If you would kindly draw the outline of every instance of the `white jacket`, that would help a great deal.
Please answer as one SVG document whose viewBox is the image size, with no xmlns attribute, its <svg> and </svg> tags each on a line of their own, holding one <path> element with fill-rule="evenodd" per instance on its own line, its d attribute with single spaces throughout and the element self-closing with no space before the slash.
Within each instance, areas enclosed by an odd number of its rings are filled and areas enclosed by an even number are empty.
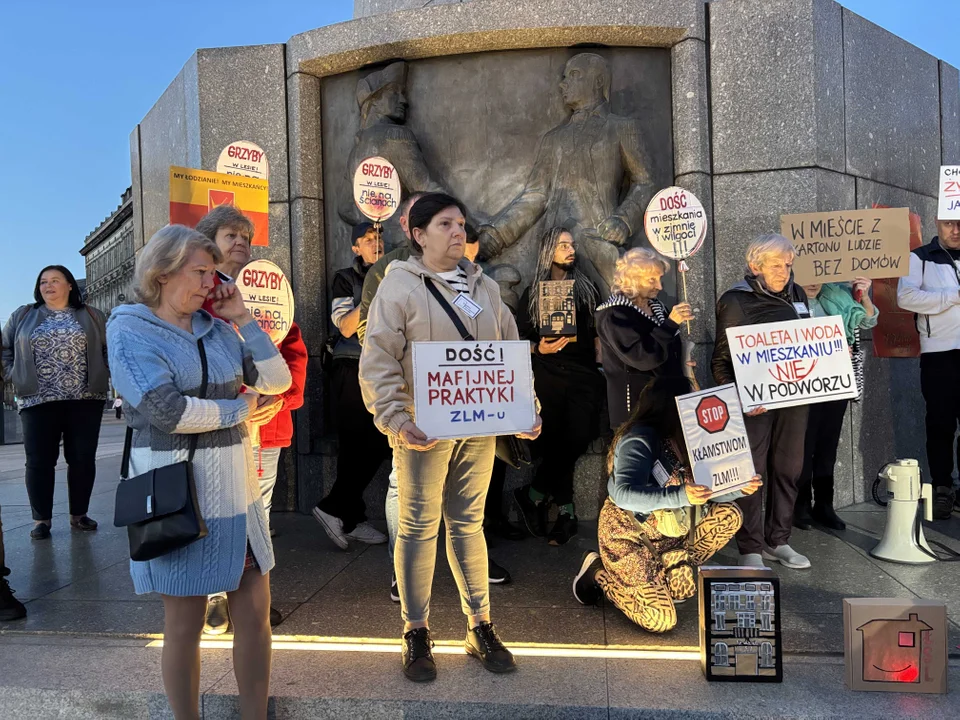
<svg viewBox="0 0 960 720">
<path fill-rule="evenodd" d="M 910 256 L 909 275 L 899 278 L 897 295 L 899 308 L 917 313 L 916 325 L 920 336 L 921 353 L 939 352 L 960 349 L 960 270 L 948 252 L 941 247 L 938 237 L 934 237 L 930 243 L 911 252 Z"/>
</svg>

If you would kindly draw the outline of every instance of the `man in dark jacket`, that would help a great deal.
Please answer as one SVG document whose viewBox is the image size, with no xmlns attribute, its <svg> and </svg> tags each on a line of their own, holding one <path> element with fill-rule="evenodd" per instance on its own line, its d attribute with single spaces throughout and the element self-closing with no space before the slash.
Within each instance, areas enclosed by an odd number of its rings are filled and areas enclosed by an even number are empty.
<svg viewBox="0 0 960 720">
<path fill-rule="evenodd" d="M 520 338 L 531 341 L 532 365 L 543 422 L 543 431 L 534 446 L 542 460 L 532 484 L 516 489 L 515 495 L 528 530 L 537 537 L 546 535 L 549 543 L 556 546 L 565 544 L 578 530 L 573 494 L 574 465 L 597 435 L 604 384 L 597 367 L 597 343 L 593 315 L 600 296 L 599 289 L 578 267 L 575 242 L 571 232 L 559 227 L 548 231 L 543 237 L 534 281 L 521 298 L 518 310 L 518 327 Z M 577 318 L 573 337 L 540 335 L 555 308 L 561 304 Z M 541 282 L 573 280 L 573 303 L 571 308 L 567 297 L 550 303 L 540 292 Z M 546 505 L 551 501 L 558 506 L 559 512 L 553 529 L 546 534 Z"/>
<path fill-rule="evenodd" d="M 371 223 L 365 222 L 354 227 L 352 235 L 352 249 L 356 257 L 352 265 L 337 271 L 332 284 L 333 295 L 331 319 L 339 334 L 333 353 L 331 388 L 336 415 L 339 440 L 336 481 L 329 494 L 314 507 L 313 514 L 332 541 L 342 549 L 348 549 L 350 539 L 370 544 L 387 543 L 387 536 L 366 522 L 363 492 L 372 480 L 382 462 L 392 456 L 386 437 L 377 430 L 362 400 L 359 383 L 359 367 L 360 345 L 357 335 L 360 313 L 359 303 L 364 280 L 369 270 L 382 254 L 383 246 L 381 238 Z"/>
<path fill-rule="evenodd" d="M 926 404 L 926 449 L 931 479 L 935 490 L 933 514 L 935 519 L 947 519 L 951 517 L 956 497 L 953 486 L 954 448 L 960 410 L 960 316 L 960 220 L 937 220 L 938 235 L 928 245 L 915 249 L 910 256 L 909 274 L 899 279 L 897 296 L 899 308 L 916 313 L 921 348 L 920 371 L 920 389 Z M 956 445 L 956 455 L 960 458 L 960 445 Z"/>
<path fill-rule="evenodd" d="M 762 493 L 758 493 L 736 500 L 743 513 L 743 524 L 736 536 L 741 557 L 740 564 L 746 566 L 763 566 L 763 559 L 779 562 L 787 567 L 801 569 L 810 567 L 809 559 L 793 550 L 789 544 L 798 485 L 804 463 L 804 443 L 808 409 L 806 405 L 770 410 L 757 408 L 745 414 L 745 423 L 757 474 L 763 479 L 767 501 L 764 522 Z M 726 329 L 731 327 L 793 320 L 810 317 L 804 290 L 793 282 L 792 271 L 794 249 L 790 241 L 779 235 L 760 236 L 749 246 L 746 256 L 748 271 L 744 279 L 723 294 L 717 304 L 716 340 L 712 363 L 713 379 L 720 385 L 736 382 Z"/>
</svg>

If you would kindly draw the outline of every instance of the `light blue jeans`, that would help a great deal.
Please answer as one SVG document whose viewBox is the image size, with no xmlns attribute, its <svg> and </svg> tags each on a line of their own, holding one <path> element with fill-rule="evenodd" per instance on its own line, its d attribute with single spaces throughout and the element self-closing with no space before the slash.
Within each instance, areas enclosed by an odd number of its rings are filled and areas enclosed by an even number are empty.
<svg viewBox="0 0 960 720">
<path fill-rule="evenodd" d="M 397 537 L 399 524 L 399 501 L 398 478 L 395 460 L 392 459 L 388 485 L 385 503 L 385 514 L 389 539 L 388 544 L 388 555 L 392 562 L 394 556 L 394 549 Z"/>
<path fill-rule="evenodd" d="M 427 622 L 436 561 L 438 535 L 442 517 L 446 530 L 447 558 L 460 594 L 462 610 L 469 617 L 489 613 L 488 559 L 483 529 L 484 508 L 494 457 L 496 439 L 491 437 L 443 440 L 425 453 L 395 446 L 394 457 L 399 495 L 399 520 L 394 559 L 403 620 L 409 623 Z"/>
</svg>

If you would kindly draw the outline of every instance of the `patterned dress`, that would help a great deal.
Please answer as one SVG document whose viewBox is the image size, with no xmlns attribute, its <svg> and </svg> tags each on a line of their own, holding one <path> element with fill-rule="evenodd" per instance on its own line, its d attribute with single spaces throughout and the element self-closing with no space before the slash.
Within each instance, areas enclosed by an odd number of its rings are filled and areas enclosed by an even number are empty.
<svg viewBox="0 0 960 720">
<path fill-rule="evenodd" d="M 87 342 L 85 332 L 75 316 L 75 309 L 68 309 L 51 311 L 47 318 L 34 329 L 31 339 L 38 383 L 38 393 L 18 399 L 18 409 L 22 410 L 48 402 L 75 400 L 106 400 L 106 395 L 87 392 Z"/>
<path fill-rule="evenodd" d="M 601 511 L 598 526 L 599 549 L 603 565 L 596 578 L 607 599 L 638 625 L 651 632 L 665 632 L 676 626 L 675 602 L 689 599 L 695 595 L 693 568 L 703 564 L 726 544 L 741 526 L 742 516 L 734 503 L 710 503 L 705 507 L 691 534 L 690 527 L 695 517 L 695 508 L 656 510 L 644 516 L 621 509 L 608 497 Z M 663 442 L 660 449 L 660 463 L 669 476 L 663 487 L 677 486 L 693 482 L 690 474 L 668 443 Z"/>
</svg>

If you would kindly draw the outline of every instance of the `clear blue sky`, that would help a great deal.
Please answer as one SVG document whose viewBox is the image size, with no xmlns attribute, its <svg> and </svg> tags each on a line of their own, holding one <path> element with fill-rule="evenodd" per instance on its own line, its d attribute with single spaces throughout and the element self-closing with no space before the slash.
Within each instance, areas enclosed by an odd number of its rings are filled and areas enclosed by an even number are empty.
<svg viewBox="0 0 960 720">
<path fill-rule="evenodd" d="M 353 0 L 229 0 L 225 2 L 128 2 L 44 0 L 0 0 L 0 212 L 7 222 L 0 243 L 0 323 L 19 305 L 30 301 L 36 274 L 44 264 L 64 263 L 80 277 L 85 274 L 83 259 L 78 253 L 85 237 L 118 205 L 121 192 L 130 184 L 129 135 L 197 47 L 282 43 L 294 34 L 352 18 Z M 957 38 L 957 0 L 844 0 L 843 5 L 960 68 L 960 45 Z"/>
</svg>

